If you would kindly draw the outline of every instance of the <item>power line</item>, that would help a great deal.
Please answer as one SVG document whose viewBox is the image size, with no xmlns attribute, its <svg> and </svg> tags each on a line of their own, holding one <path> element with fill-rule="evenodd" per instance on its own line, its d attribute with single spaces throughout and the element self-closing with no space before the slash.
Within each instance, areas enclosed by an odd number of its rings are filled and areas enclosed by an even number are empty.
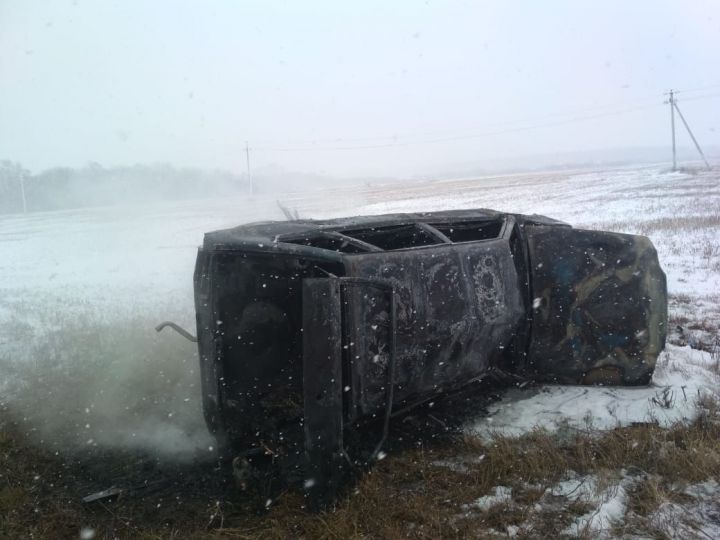
<svg viewBox="0 0 720 540">
<path fill-rule="evenodd" d="M 690 97 L 686 97 L 681 100 L 684 102 L 693 101 L 706 99 L 710 99 L 718 97 L 720 97 L 720 93 L 715 93 L 713 94 L 709 94 L 697 96 Z M 677 98 L 676 101 L 678 101 Z"/>
<path fill-rule="evenodd" d="M 530 122 L 529 125 L 465 134 L 453 134 L 452 130 L 421 132 L 370 137 L 352 138 L 339 137 L 290 142 L 284 144 L 279 142 L 274 144 L 269 140 L 266 145 L 254 146 L 252 150 L 268 152 L 298 152 L 331 151 L 337 150 L 344 151 L 393 148 L 469 140 L 490 136 L 527 131 L 571 124 L 600 118 L 625 114 L 641 110 L 653 108 L 660 104 L 656 97 L 647 97 L 596 106 L 565 113 L 555 113 L 538 117 L 533 119 L 510 121 L 482 125 L 482 127 L 495 126 L 511 126 Z M 679 93 L 683 94 L 716 88 L 720 88 L 720 84 L 673 91 L 675 102 Z M 713 93 L 685 98 L 682 101 L 692 101 L 719 97 L 720 93 Z M 639 106 L 607 111 L 621 105 L 629 105 L 634 103 L 646 103 Z M 566 118 L 552 122 L 536 123 L 539 119 Z M 577 116 L 578 112 L 603 111 L 596 114 Z M 465 128 L 465 131 L 479 128 L 479 126 Z M 447 136 L 435 136 L 445 133 L 451 134 Z M 356 142 L 369 144 L 347 144 Z"/>
<path fill-rule="evenodd" d="M 497 130 L 479 133 L 412 141 L 401 141 L 390 143 L 361 145 L 339 146 L 309 146 L 287 147 L 253 147 L 257 151 L 286 152 L 322 151 L 329 150 L 353 150 L 376 149 L 441 143 L 475 139 L 490 136 L 510 133 L 527 131 L 576 123 L 610 116 L 614 116 L 656 107 L 662 102 L 656 102 L 654 104 L 615 111 L 551 122 L 501 130 Z"/>
<path fill-rule="evenodd" d="M 675 91 L 675 94 L 682 93 L 688 93 L 707 90 L 712 89 L 720 88 L 720 84 L 715 84 L 706 86 L 687 89 L 684 89 L 680 91 Z"/>
<path fill-rule="evenodd" d="M 291 146 L 325 144 L 335 143 L 339 144 L 388 141 L 396 141 L 400 139 L 411 137 L 430 137 L 448 134 L 457 133 L 457 129 L 436 130 L 416 132 L 394 133 L 389 135 L 362 137 L 345 137 L 341 136 L 333 138 L 279 141 L 266 139 L 257 140 L 253 142 L 268 144 L 263 148 L 267 149 L 271 146 Z M 612 109 L 640 104 L 657 103 L 657 95 L 629 100 L 622 100 L 595 106 L 583 108 L 565 112 L 557 112 L 530 118 L 498 122 L 478 124 L 464 127 L 463 130 L 485 129 L 490 126 L 504 126 L 534 122 L 561 117 L 573 116 L 579 114 Z"/>
</svg>

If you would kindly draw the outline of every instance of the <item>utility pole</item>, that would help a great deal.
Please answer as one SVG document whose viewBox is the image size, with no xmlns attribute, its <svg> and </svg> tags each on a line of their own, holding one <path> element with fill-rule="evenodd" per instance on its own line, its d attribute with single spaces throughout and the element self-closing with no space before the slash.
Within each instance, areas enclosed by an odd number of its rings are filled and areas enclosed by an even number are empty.
<svg viewBox="0 0 720 540">
<path fill-rule="evenodd" d="M 246 158 L 247 174 L 248 180 L 250 187 L 250 191 L 251 195 L 255 195 L 255 188 L 254 183 L 251 176 L 250 169 L 250 162 L 249 145 L 247 140 L 246 143 Z"/>
<path fill-rule="evenodd" d="M 673 165 L 672 170 L 675 171 L 677 170 L 676 159 L 676 144 L 675 129 L 674 112 L 675 108 L 674 103 L 674 91 L 671 89 L 669 92 L 669 100 L 671 115 L 672 144 Z"/>
<path fill-rule="evenodd" d="M 676 101 L 673 100 L 674 109 L 676 110 L 689 134 L 696 148 L 704 162 L 709 171 L 711 168 L 707 160 L 704 155 L 700 146 L 693 134 L 688 124 L 677 105 Z"/>
<path fill-rule="evenodd" d="M 674 90 L 669 90 L 669 98 L 668 102 L 670 106 L 671 116 L 672 144 L 673 162 L 673 171 L 677 171 L 676 146 L 675 123 L 675 112 L 677 112 L 692 140 L 697 150 L 709 171 L 711 168 L 700 146 L 678 106 Z"/>
</svg>

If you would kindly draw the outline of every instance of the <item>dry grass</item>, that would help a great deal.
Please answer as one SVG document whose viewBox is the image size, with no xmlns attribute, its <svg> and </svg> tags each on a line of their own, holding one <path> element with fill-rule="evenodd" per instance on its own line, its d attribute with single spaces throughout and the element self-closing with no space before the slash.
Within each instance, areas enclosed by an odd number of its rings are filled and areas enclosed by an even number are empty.
<svg viewBox="0 0 720 540">
<path fill-rule="evenodd" d="M 583 224 L 586 228 L 651 236 L 659 232 L 680 234 L 691 232 L 701 232 L 714 231 L 720 228 L 720 214 L 708 203 L 698 202 L 694 206 L 698 205 L 702 208 L 695 208 L 691 215 L 677 215 L 650 219 L 632 220 L 614 220 Z M 712 250 L 713 246 L 708 243 L 708 249 Z M 647 213 L 652 216 L 652 211 Z"/>
<path fill-rule="evenodd" d="M 680 504 L 691 502 L 691 497 L 683 493 L 681 489 L 660 477 L 652 476 L 644 478 L 634 485 L 629 491 L 628 510 L 637 516 L 642 517 L 647 517 L 657 510 L 663 503 L 670 502 L 674 502 Z"/>
<path fill-rule="evenodd" d="M 698 418 L 690 425 L 678 424 L 666 430 L 650 423 L 618 429 L 597 436 L 582 432 L 560 438 L 539 430 L 518 438 L 498 437 L 488 443 L 475 438 L 454 439 L 435 446 L 394 452 L 361 479 L 332 511 L 316 515 L 306 513 L 300 492 L 287 491 L 267 513 L 255 514 L 230 488 L 221 493 L 195 493 L 190 504 L 173 509 L 172 496 L 161 504 L 168 507 L 153 512 L 157 499 L 152 497 L 96 506 L 80 504 L 67 477 L 73 469 L 59 456 L 44 454 L 6 426 L 0 437 L 0 456 L 3 474 L 0 492 L 0 537 L 33 536 L 37 538 L 75 537 L 82 526 L 90 526 L 108 536 L 152 538 L 186 537 L 191 538 L 451 538 L 482 537 L 521 524 L 523 533 L 535 537 L 557 533 L 590 509 L 588 502 L 549 497 L 547 489 L 568 476 L 569 470 L 581 475 L 594 475 L 610 484 L 624 471 L 640 479 L 629 493 L 630 526 L 654 534 L 641 520 L 665 501 L 684 502 L 678 487 L 720 476 L 720 408 L 713 398 L 706 396 L 700 401 Z M 513 498 L 482 511 L 472 506 L 475 500 L 492 492 L 495 485 L 512 487 Z M 178 485 L 178 494 L 186 498 L 193 485 Z M 449 462 L 462 463 L 462 468 L 442 465 Z"/>
<path fill-rule="evenodd" d="M 720 226 L 720 214 L 716 213 L 712 213 L 705 215 L 700 215 L 678 216 L 658 218 L 637 223 L 637 229 L 640 234 L 649 235 L 661 231 L 678 231 L 717 230 Z"/>
</svg>

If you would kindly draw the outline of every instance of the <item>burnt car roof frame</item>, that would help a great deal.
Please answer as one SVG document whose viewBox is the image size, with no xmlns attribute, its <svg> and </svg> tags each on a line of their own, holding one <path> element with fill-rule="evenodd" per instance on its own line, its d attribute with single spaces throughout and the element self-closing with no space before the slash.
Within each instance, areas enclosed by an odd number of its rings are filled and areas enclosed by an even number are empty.
<svg viewBox="0 0 720 540">
<path fill-rule="evenodd" d="M 474 219 L 465 219 L 453 220 L 449 218 L 444 221 L 436 221 L 432 223 L 413 220 L 402 223 L 380 223 L 361 229 L 354 228 L 328 229 L 314 230 L 302 233 L 290 233 L 275 236 L 272 243 L 279 244 L 305 245 L 310 247 L 332 251 L 339 251 L 346 255 L 364 254 L 370 252 L 398 251 L 430 248 L 445 244 L 456 244 L 470 242 L 482 242 L 506 236 L 515 224 L 515 219 L 512 215 L 501 218 L 485 219 L 481 221 Z M 404 228 L 412 228 L 426 234 L 436 241 L 417 245 L 409 245 L 388 249 L 383 248 L 357 236 L 372 236 L 377 232 L 381 233 L 390 230 L 400 230 Z M 462 230 L 469 225 L 480 225 L 497 226 L 498 234 L 457 241 L 452 240 L 437 227 L 453 225 Z M 311 243 L 315 239 L 329 239 L 342 241 L 361 250 L 357 252 L 325 248 Z"/>
</svg>

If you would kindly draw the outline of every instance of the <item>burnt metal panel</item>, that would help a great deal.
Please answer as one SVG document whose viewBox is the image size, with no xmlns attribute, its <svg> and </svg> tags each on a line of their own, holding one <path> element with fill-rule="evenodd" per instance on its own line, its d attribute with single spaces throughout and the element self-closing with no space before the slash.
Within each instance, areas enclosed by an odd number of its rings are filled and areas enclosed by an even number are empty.
<svg viewBox="0 0 720 540">
<path fill-rule="evenodd" d="M 195 294 L 200 365 L 203 384 L 203 401 L 206 420 L 211 431 L 218 438 L 218 447 L 222 453 L 230 448 L 245 451 L 268 447 L 278 456 L 295 455 L 297 445 L 302 445 L 302 429 L 300 425 L 303 415 L 302 388 L 302 282 L 304 278 L 338 270 L 337 266 L 323 266 L 314 260 L 271 251 L 262 253 L 237 250 L 200 250 L 195 277 Z"/>
<path fill-rule="evenodd" d="M 386 283 L 394 289 L 397 306 L 397 354 L 395 401 L 411 400 L 463 384 L 484 375 L 492 359 L 500 355 L 523 315 L 524 310 L 521 292 L 517 288 L 518 279 L 507 239 L 449 245 L 445 244 L 426 248 L 345 257 L 347 276 L 360 277 Z"/>
<path fill-rule="evenodd" d="M 220 387 L 224 378 L 222 358 L 222 351 L 216 347 L 217 332 L 212 293 L 212 277 L 215 271 L 212 253 L 199 248 L 194 275 L 194 298 L 196 313 L 197 338 L 200 368 L 202 397 L 204 417 L 210 431 L 220 440 L 224 440 L 226 436 L 225 421 L 222 411 L 220 392 Z"/>
<path fill-rule="evenodd" d="M 343 446 L 343 419 L 342 338 L 340 281 L 336 278 L 304 279 L 302 286 L 303 320 L 303 391 L 304 413 L 304 443 L 307 462 L 305 484 L 311 504 L 321 506 L 332 499 L 339 488 L 350 464 Z"/>
<path fill-rule="evenodd" d="M 280 237 L 300 237 L 325 231 L 330 232 L 359 229 L 368 229 L 410 223 L 438 225 L 445 223 L 461 223 L 465 221 L 496 220 L 511 216 L 521 223 L 570 227 L 569 225 L 544 216 L 534 215 L 504 214 L 490 209 L 467 209 L 461 210 L 367 216 L 359 216 L 326 220 L 273 221 L 251 223 L 228 229 L 209 232 L 205 234 L 204 247 L 208 249 L 241 249 L 253 251 L 264 251 L 279 250 L 306 256 L 311 256 L 313 249 L 301 249 L 296 245 L 283 245 Z M 332 252 L 315 249 L 315 255 L 319 257 L 333 256 Z"/>
<path fill-rule="evenodd" d="M 215 330 L 215 347 L 218 351 L 217 360 L 222 366 L 221 405 L 226 412 L 225 417 L 228 434 L 234 445 L 254 446 L 268 445 L 278 453 L 287 440 L 285 425 L 303 415 L 300 384 L 302 347 L 300 330 L 302 322 L 301 286 L 306 264 L 301 260 L 273 253 L 248 253 L 236 252 L 216 252 L 214 259 L 215 272 L 212 287 L 213 323 Z"/>
<path fill-rule="evenodd" d="M 344 390 L 347 421 L 352 422 L 365 415 L 371 415 L 383 410 L 392 402 L 395 352 L 394 345 L 393 289 L 389 285 L 362 279 L 341 278 L 342 288 L 343 334 L 343 347 L 345 354 Z"/>
<path fill-rule="evenodd" d="M 526 227 L 529 246 L 534 306 L 530 363 L 538 380 L 567 383 L 648 384 L 652 375 L 657 357 L 664 346 L 667 322 L 667 305 L 665 276 L 659 265 L 655 249 L 646 237 L 606 232 L 542 226 Z"/>
</svg>

